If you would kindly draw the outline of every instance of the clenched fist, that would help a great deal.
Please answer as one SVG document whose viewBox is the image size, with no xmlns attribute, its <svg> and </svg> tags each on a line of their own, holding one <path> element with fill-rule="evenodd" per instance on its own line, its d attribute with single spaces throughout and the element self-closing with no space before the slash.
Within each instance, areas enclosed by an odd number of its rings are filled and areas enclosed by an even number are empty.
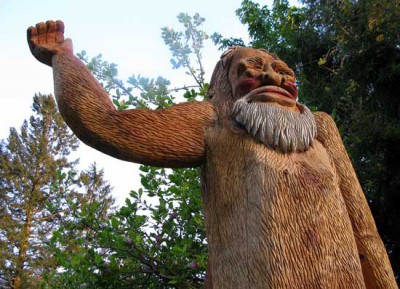
<svg viewBox="0 0 400 289">
<path fill-rule="evenodd" d="M 52 66 L 52 58 L 54 55 L 58 55 L 66 53 L 73 53 L 73 48 L 71 39 L 64 39 L 64 23 L 59 20 L 55 21 L 47 21 L 46 23 L 42 22 L 28 28 L 27 33 L 27 38 L 30 49 L 35 58 L 41 62 L 47 65 Z"/>
</svg>

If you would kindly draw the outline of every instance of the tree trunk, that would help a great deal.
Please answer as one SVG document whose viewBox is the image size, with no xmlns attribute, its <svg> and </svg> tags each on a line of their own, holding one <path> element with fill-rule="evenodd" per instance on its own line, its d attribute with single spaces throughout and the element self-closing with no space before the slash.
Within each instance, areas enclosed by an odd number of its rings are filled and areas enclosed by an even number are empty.
<svg viewBox="0 0 400 289">
<path fill-rule="evenodd" d="M 28 209 L 26 221 L 24 226 L 23 229 L 22 239 L 20 243 L 18 257 L 16 261 L 16 267 L 14 279 L 12 283 L 12 289 L 20 289 L 21 285 L 22 278 L 24 266 L 24 264 L 26 260 L 26 255 L 29 244 L 30 231 L 32 222 L 33 212 L 31 209 Z"/>
</svg>

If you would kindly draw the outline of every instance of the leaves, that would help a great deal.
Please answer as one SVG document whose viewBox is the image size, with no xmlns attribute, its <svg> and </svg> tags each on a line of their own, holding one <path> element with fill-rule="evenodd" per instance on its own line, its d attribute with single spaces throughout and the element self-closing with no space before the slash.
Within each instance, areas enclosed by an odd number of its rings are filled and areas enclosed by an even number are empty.
<svg viewBox="0 0 400 289">
<path fill-rule="evenodd" d="M 186 69 L 188 74 L 192 76 L 200 89 L 203 89 L 205 84 L 204 76 L 205 72 L 202 63 L 202 53 L 201 51 L 204 46 L 203 42 L 210 37 L 204 32 L 198 28 L 204 23 L 205 19 L 197 13 L 192 17 L 185 13 L 180 13 L 177 17 L 179 22 L 183 24 L 185 30 L 179 32 L 167 26 L 167 27 L 162 28 L 162 37 L 172 53 L 173 58 L 171 60 L 172 68 L 177 69 L 182 67 Z M 194 61 L 196 64 L 192 65 Z"/>
<path fill-rule="evenodd" d="M 103 179 L 103 171 L 98 171 L 94 163 L 88 170 L 81 173 L 75 181 L 83 190 L 83 194 L 77 194 L 75 199 L 74 195 L 70 194 L 66 204 L 67 212 L 64 216 L 63 221 L 53 234 L 51 239 L 47 244 L 48 248 L 53 254 L 56 261 L 56 266 L 52 271 L 52 268 L 46 268 L 44 276 L 43 286 L 50 288 L 81 288 L 85 286 L 95 287 L 98 281 L 100 271 L 106 265 L 109 254 L 109 250 L 101 247 L 98 242 L 103 236 L 108 237 L 109 227 L 107 220 L 111 217 L 112 227 L 119 227 L 119 220 L 110 216 L 113 211 L 113 206 L 114 201 L 110 194 L 111 190 L 110 186 Z"/>
</svg>

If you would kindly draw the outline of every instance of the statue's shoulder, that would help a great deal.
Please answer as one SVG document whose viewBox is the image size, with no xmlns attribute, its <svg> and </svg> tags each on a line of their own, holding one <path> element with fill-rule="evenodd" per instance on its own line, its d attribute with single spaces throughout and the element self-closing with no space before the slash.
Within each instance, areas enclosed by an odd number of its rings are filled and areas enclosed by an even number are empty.
<svg viewBox="0 0 400 289">
<path fill-rule="evenodd" d="M 332 129 L 333 127 L 336 128 L 336 124 L 332 117 L 328 113 L 320 111 L 315 111 L 317 112 L 313 112 L 314 118 L 318 129 Z"/>
<path fill-rule="evenodd" d="M 317 127 L 317 138 L 320 142 L 325 143 L 329 140 L 329 142 L 339 137 L 340 138 L 338 130 L 335 122 L 333 119 L 330 115 L 326 113 L 321 111 L 316 111 L 318 112 L 313 112 L 313 113 Z"/>
<path fill-rule="evenodd" d="M 328 113 L 320 111 L 315 111 L 317 112 L 313 112 L 314 117 L 317 124 L 318 125 L 325 125 L 334 124 L 335 126 L 335 123 L 333 119 Z"/>
</svg>

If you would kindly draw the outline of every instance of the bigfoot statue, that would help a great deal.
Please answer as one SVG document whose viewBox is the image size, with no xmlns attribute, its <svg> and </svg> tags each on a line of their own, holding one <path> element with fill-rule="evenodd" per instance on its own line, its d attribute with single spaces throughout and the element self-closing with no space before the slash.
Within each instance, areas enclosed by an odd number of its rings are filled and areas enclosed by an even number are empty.
<svg viewBox="0 0 400 289">
<path fill-rule="evenodd" d="M 379 236 L 366 200 L 334 122 L 327 114 L 320 112 L 313 113 L 305 106 L 297 102 L 297 91 L 294 72 L 279 58 L 268 51 L 234 46 L 223 54 L 216 66 L 211 80 L 207 101 L 184 103 L 156 111 L 138 109 L 117 111 L 106 93 L 81 61 L 73 55 L 71 39 L 64 40 L 64 24 L 60 21 L 49 21 L 28 29 L 28 41 L 32 54 L 41 62 L 53 67 L 55 94 L 61 115 L 69 126 L 82 141 L 96 149 L 120 159 L 149 165 L 169 167 L 201 167 L 204 208 L 209 253 L 208 288 L 246 288 L 301 289 L 334 288 L 360 289 L 365 288 L 393 289 L 397 287 L 385 249 Z"/>
</svg>

